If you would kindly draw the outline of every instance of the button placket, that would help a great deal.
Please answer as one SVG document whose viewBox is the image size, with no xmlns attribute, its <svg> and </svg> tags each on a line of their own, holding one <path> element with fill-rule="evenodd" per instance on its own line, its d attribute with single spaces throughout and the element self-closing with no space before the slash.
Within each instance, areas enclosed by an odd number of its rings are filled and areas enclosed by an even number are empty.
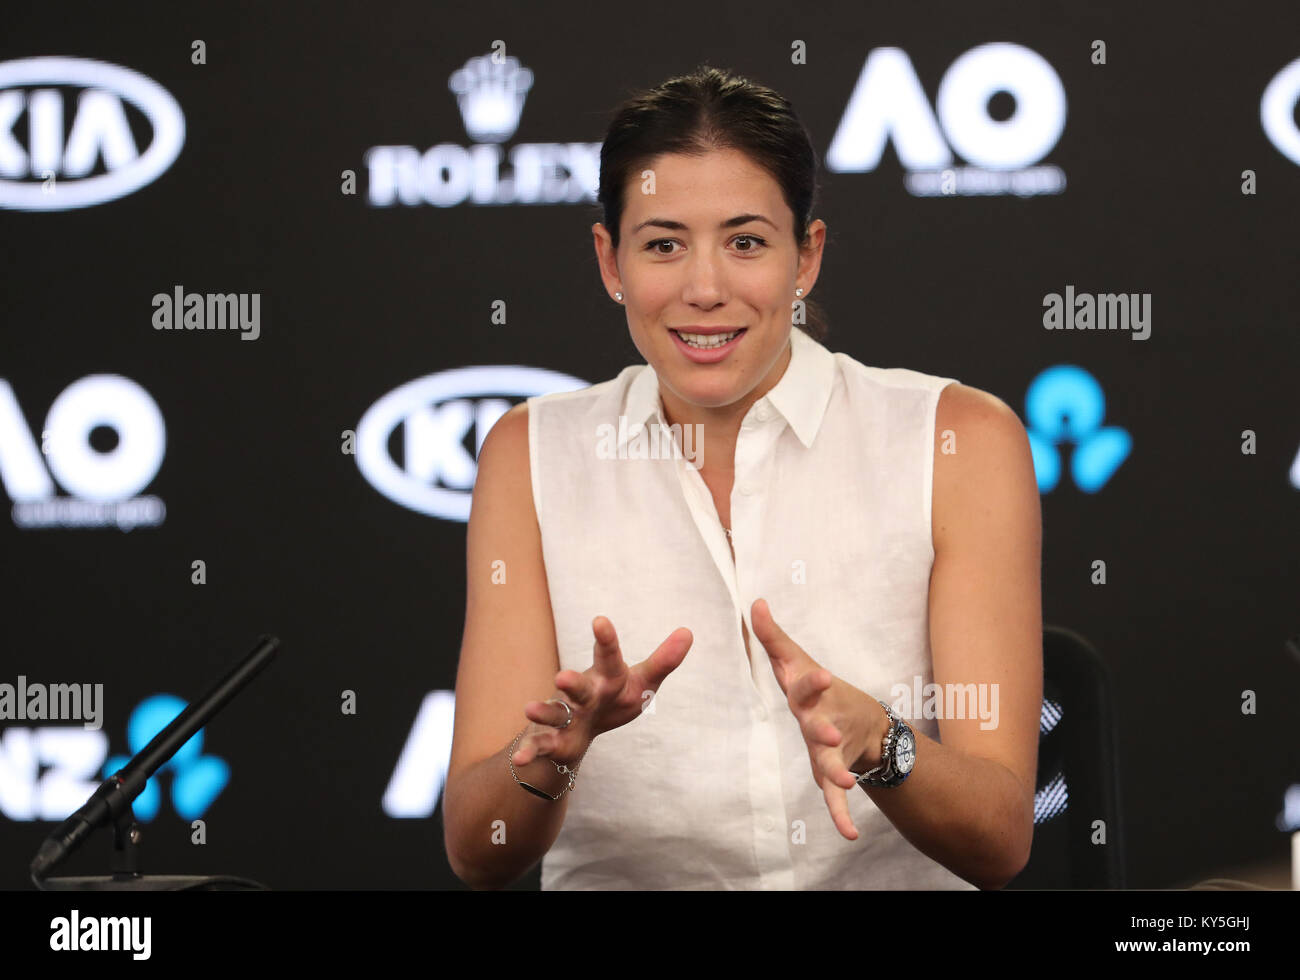
<svg viewBox="0 0 1300 980">
<path fill-rule="evenodd" d="M 732 546 L 735 553 L 736 601 L 742 630 L 741 649 L 745 654 L 756 704 L 765 709 L 763 695 L 755 677 L 758 654 L 754 651 L 759 645 L 752 629 L 746 599 L 750 592 L 749 558 L 753 553 L 752 529 L 756 526 L 751 519 L 748 506 L 753 494 L 752 477 L 754 450 L 761 447 L 758 443 L 762 434 L 751 425 L 746 431 L 743 427 L 737 438 L 731 506 Z M 749 633 L 751 650 L 745 651 L 743 633 L 746 628 Z"/>
<path fill-rule="evenodd" d="M 706 547 L 727 589 L 735 611 L 740 612 L 741 606 L 736 562 L 732 558 L 731 551 L 712 497 L 701 475 L 680 453 L 675 453 L 675 461 L 680 485 L 688 503 L 694 498 L 695 504 L 688 507 Z M 732 659 L 736 670 L 743 670 L 753 702 L 762 705 L 763 699 L 759 689 L 754 682 L 752 666 L 747 659 L 740 623 L 736 623 L 735 642 L 741 656 Z"/>
<path fill-rule="evenodd" d="M 768 685 L 761 672 L 770 670 L 766 655 L 753 630 L 749 606 L 758 596 L 752 594 L 754 575 L 751 565 L 758 555 L 760 518 L 763 502 L 761 490 L 767 469 L 771 464 L 773 434 L 771 426 L 747 424 L 738 437 L 731 513 L 738 597 L 743 604 L 741 617 L 751 637 L 750 677 L 755 695 L 752 708 L 751 753 L 761 762 L 760 771 L 751 775 L 756 850 L 771 870 L 763 875 L 763 888 L 793 888 L 791 856 L 783 833 L 778 833 L 779 825 L 784 819 L 785 805 L 778 726 L 771 723 L 774 707 L 769 706 Z M 764 403 L 753 413 L 758 422 L 766 422 L 771 416 Z"/>
<path fill-rule="evenodd" d="M 779 428 L 768 425 L 761 425 L 739 435 L 736 448 L 735 475 L 731 505 L 737 596 L 741 617 L 751 637 L 750 674 L 759 704 L 767 705 L 758 672 L 770 668 L 754 633 L 750 610 L 752 604 L 759 596 L 754 593 L 755 575 L 752 566 L 759 550 L 764 500 L 762 489 L 773 463 L 772 455 Z"/>
</svg>

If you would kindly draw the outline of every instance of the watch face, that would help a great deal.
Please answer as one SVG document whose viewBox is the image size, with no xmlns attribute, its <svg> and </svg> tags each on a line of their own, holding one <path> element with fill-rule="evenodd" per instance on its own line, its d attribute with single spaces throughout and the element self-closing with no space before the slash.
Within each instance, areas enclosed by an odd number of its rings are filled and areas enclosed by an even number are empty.
<svg viewBox="0 0 1300 980">
<path fill-rule="evenodd" d="M 896 768 L 899 773 L 904 774 L 911 772 L 915 762 L 915 742 L 911 732 L 907 731 L 900 734 L 895 752 Z"/>
</svg>

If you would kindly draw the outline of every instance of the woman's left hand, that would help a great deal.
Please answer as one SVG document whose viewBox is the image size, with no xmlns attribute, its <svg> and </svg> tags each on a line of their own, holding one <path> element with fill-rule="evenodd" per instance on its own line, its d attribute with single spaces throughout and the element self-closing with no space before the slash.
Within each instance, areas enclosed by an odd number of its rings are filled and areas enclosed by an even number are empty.
<svg viewBox="0 0 1300 980">
<path fill-rule="evenodd" d="M 860 836 L 849 815 L 846 791 L 855 788 L 857 778 L 848 767 L 856 762 L 869 768 L 880 763 L 883 736 L 888 729 L 888 717 L 876 699 L 840 679 L 814 661 L 774 620 L 765 599 L 756 600 L 750 611 L 755 634 L 767 651 L 775 676 L 799 725 L 808 750 L 814 778 L 823 792 L 830 814 L 840 834 L 852 841 Z"/>
</svg>

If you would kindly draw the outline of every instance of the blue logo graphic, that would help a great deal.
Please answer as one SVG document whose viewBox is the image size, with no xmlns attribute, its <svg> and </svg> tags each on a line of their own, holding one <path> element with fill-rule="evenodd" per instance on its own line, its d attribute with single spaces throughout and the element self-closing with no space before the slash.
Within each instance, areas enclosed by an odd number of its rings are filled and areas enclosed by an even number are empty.
<svg viewBox="0 0 1300 980">
<path fill-rule="evenodd" d="M 1060 480 L 1062 465 L 1059 445 L 1068 442 L 1075 446 L 1071 455 L 1071 472 L 1078 489 L 1094 494 L 1110 479 L 1132 450 L 1132 436 L 1122 428 L 1101 426 L 1105 408 L 1105 400 L 1101 385 L 1086 371 L 1074 365 L 1057 365 L 1042 372 L 1031 382 L 1026 395 L 1027 432 L 1040 494 L 1051 491 Z"/>
<path fill-rule="evenodd" d="M 187 820 L 197 819 L 203 815 L 229 781 L 230 767 L 223 759 L 202 754 L 203 731 L 199 730 L 147 782 L 145 788 L 133 803 L 133 813 L 143 823 L 156 817 L 162 799 L 157 777 L 164 772 L 171 772 L 171 802 L 178 815 Z M 188 703 L 176 696 L 160 694 L 148 698 L 139 704 L 131 715 L 127 727 L 127 740 L 132 755 L 139 752 L 186 708 Z M 103 774 L 105 778 L 120 770 L 129 760 L 130 756 L 115 756 L 108 759 Z"/>
</svg>

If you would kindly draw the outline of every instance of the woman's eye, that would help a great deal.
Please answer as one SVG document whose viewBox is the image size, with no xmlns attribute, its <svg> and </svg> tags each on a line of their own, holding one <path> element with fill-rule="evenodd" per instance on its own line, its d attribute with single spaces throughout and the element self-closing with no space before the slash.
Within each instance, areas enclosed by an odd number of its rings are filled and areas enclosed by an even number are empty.
<svg viewBox="0 0 1300 980">
<path fill-rule="evenodd" d="M 736 250 L 744 253 L 755 252 L 766 246 L 766 241 L 757 235 L 740 235 L 733 239 L 733 243 L 744 241 L 751 244 Z M 673 251 L 661 251 L 660 246 L 672 246 L 678 244 L 675 240 L 667 239 L 659 239 L 646 243 L 645 251 L 655 251 L 655 254 L 667 256 L 674 254 Z"/>
</svg>

